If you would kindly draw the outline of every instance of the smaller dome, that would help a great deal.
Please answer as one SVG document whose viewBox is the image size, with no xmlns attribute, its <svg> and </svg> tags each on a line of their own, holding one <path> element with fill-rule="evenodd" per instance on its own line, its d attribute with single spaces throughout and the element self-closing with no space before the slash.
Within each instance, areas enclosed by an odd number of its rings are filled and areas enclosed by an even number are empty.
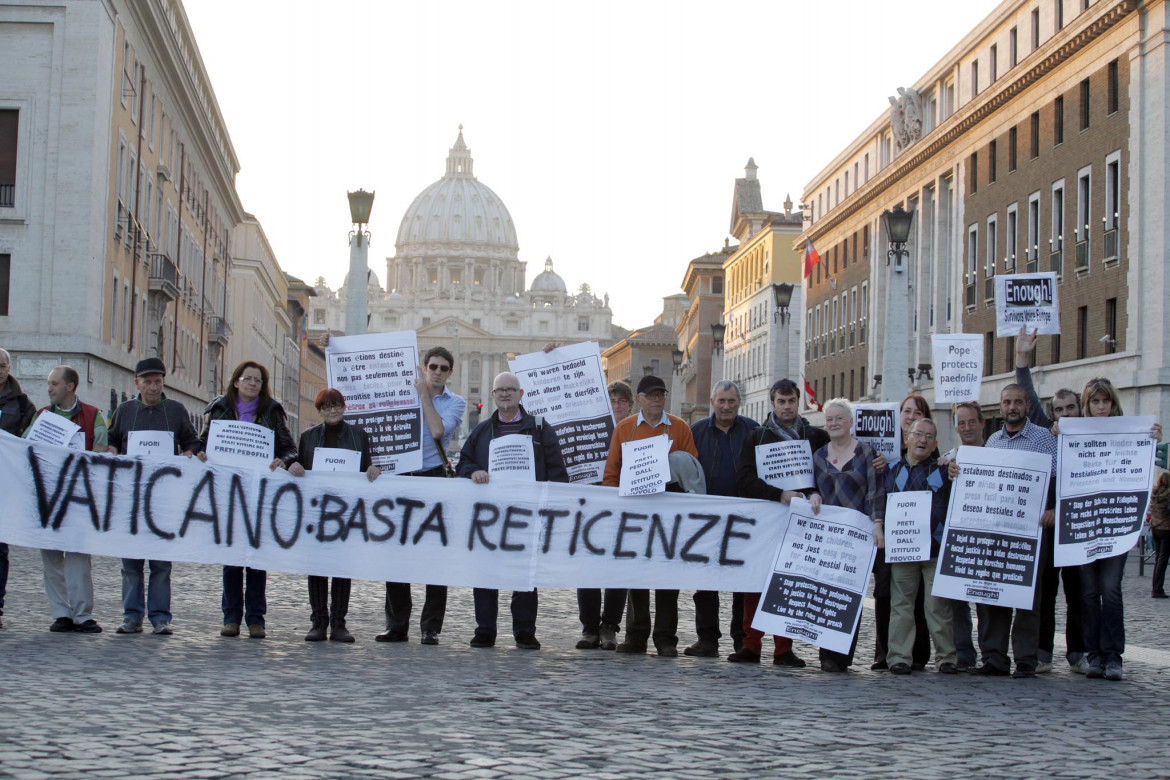
<svg viewBox="0 0 1170 780">
<path fill-rule="evenodd" d="M 536 292 L 563 293 L 567 292 L 567 287 L 563 279 L 553 271 L 553 264 L 550 256 L 545 261 L 545 270 L 535 277 L 531 285 L 531 291 Z"/>
</svg>

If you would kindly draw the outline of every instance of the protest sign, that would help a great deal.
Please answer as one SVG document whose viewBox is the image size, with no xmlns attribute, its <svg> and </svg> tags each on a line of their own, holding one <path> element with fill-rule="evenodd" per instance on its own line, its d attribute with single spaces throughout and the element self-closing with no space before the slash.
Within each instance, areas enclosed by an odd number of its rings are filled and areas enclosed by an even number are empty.
<svg viewBox="0 0 1170 780">
<path fill-rule="evenodd" d="M 213 420 L 209 425 L 206 453 L 209 462 L 222 465 L 248 469 L 268 469 L 274 458 L 275 447 L 273 431 L 261 425 L 233 420 Z"/>
<path fill-rule="evenodd" d="M 127 434 L 126 449 L 126 454 L 134 456 L 165 457 L 173 456 L 175 452 L 174 433 L 169 431 L 132 431 Z"/>
<path fill-rule="evenodd" d="M 1017 336 L 1022 326 L 1041 335 L 1055 335 L 1060 333 L 1058 290 L 1055 271 L 1027 274 L 998 274 L 994 275 L 997 324 L 997 338 Z"/>
<path fill-rule="evenodd" d="M 56 446 L 70 447 L 76 434 L 81 433 L 80 427 L 69 419 L 47 410 L 38 415 L 31 428 L 27 437 L 29 442 L 48 444 Z M 84 449 L 84 438 L 83 445 L 81 449 Z"/>
<path fill-rule="evenodd" d="M 489 445 L 489 462 L 488 471 L 492 480 L 504 480 L 528 482 L 535 482 L 536 478 L 534 447 L 530 436 L 521 434 L 512 434 L 492 439 Z"/>
<path fill-rule="evenodd" d="M 810 443 L 806 440 L 789 440 L 754 447 L 758 476 L 768 484 L 779 489 L 795 491 L 814 486 L 812 454 Z"/>
<path fill-rule="evenodd" d="M 933 492 L 927 490 L 891 493 L 887 495 L 885 522 L 885 559 L 887 563 L 919 562 L 929 560 L 931 556 L 931 539 L 930 518 Z"/>
<path fill-rule="evenodd" d="M 570 482 L 590 484 L 602 482 L 610 439 L 615 425 L 602 366 L 599 345 L 593 341 L 518 356 L 509 362 L 510 370 L 517 375 L 524 394 L 522 401 L 524 408 L 531 414 L 542 417 L 556 432 Z"/>
<path fill-rule="evenodd" d="M 1061 418 L 1059 427 L 1057 473 L 1057 519 L 1054 555 L 1055 566 L 1075 566 L 1126 553 L 1138 543 L 1152 487 L 1155 443 L 1149 434 L 1156 418 L 1152 416 L 1097 418 Z"/>
<path fill-rule="evenodd" d="M 366 431 L 370 444 L 372 463 L 387 473 L 399 474 L 419 470 L 422 466 L 423 425 L 421 409 L 415 385 L 415 379 L 419 358 L 415 331 L 395 332 L 332 337 L 326 348 L 326 363 L 329 386 L 338 390 L 346 399 L 345 420 Z"/>
<path fill-rule="evenodd" d="M 676 493 L 656 495 L 652 501 L 619 497 L 612 488 L 544 482 L 526 486 L 390 476 L 374 481 L 311 471 L 297 478 L 284 471 L 235 469 L 183 457 L 162 462 L 38 446 L 0 432 L 0 490 L 8 510 L 0 515 L 0 541 L 24 546 L 111 556 L 242 566 L 300 574 L 521 590 L 544 587 L 676 588 L 743 591 L 760 587 L 788 516 L 788 509 L 778 502 Z"/>
<path fill-rule="evenodd" d="M 317 447 L 313 452 L 313 471 L 326 472 L 360 473 L 362 452 L 341 448 L 335 448 Z"/>
<path fill-rule="evenodd" d="M 960 446 L 956 457 L 961 469 L 959 477 L 954 480 L 932 594 L 937 597 L 1024 609 L 1032 608 L 1040 542 L 1040 519 L 1045 507 L 1052 466 L 1052 457 L 1043 453 L 968 446 Z"/>
<path fill-rule="evenodd" d="M 876 552 L 873 540 L 873 524 L 869 517 L 853 510 L 825 505 L 815 515 L 806 499 L 792 499 L 790 518 L 774 558 L 752 626 L 759 630 L 802 640 L 831 651 L 848 653 L 859 621 L 865 593 Z"/>
<path fill-rule="evenodd" d="M 934 369 L 935 404 L 946 405 L 967 401 L 978 401 L 983 367 L 983 336 L 979 334 L 934 334 L 932 338 L 932 350 Z"/>
<path fill-rule="evenodd" d="M 899 416 L 899 407 L 897 403 L 854 404 L 854 435 L 862 444 L 867 444 L 884 457 L 889 464 L 895 464 L 901 456 L 901 430 Z"/>
<path fill-rule="evenodd" d="M 619 495 L 626 496 L 645 495 L 664 492 L 666 483 L 670 481 L 669 455 L 670 439 L 663 435 L 641 440 L 622 443 L 622 465 L 619 478 Z"/>
</svg>

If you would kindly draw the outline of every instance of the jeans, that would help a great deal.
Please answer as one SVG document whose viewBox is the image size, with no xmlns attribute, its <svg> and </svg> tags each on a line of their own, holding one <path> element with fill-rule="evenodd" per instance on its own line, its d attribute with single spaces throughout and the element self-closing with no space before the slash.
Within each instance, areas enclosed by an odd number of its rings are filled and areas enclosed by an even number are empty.
<svg viewBox="0 0 1170 780">
<path fill-rule="evenodd" d="M 0 543 L 0 615 L 3 615 L 4 598 L 6 594 L 6 587 L 8 578 L 9 566 L 9 548 L 7 543 Z"/>
<path fill-rule="evenodd" d="M 223 566 L 223 588 L 222 605 L 225 625 L 229 623 L 264 626 L 266 610 L 266 571 L 234 566 Z"/>
<path fill-rule="evenodd" d="M 743 624 L 744 635 L 741 645 L 742 649 L 754 652 L 758 655 L 762 655 L 762 648 L 763 632 L 751 626 L 761 598 L 761 594 L 756 592 L 743 593 Z M 792 639 L 784 636 L 774 635 L 774 655 L 780 655 L 792 650 Z"/>
<path fill-rule="evenodd" d="M 926 561 L 892 564 L 891 607 L 887 661 L 891 666 L 897 663 L 911 664 L 913 648 L 917 641 L 915 613 L 914 604 L 924 589 L 929 594 L 933 589 L 935 569 L 937 562 L 937 558 Z M 956 662 L 951 601 L 928 594 L 924 603 L 926 619 L 934 646 L 936 666 Z"/>
<path fill-rule="evenodd" d="M 613 629 L 616 633 L 620 628 L 627 596 L 626 589 L 607 589 L 583 588 L 577 590 L 579 614 L 583 634 L 598 634 L 602 626 Z"/>
<path fill-rule="evenodd" d="M 475 637 L 495 640 L 497 632 L 499 590 L 474 587 L 473 596 L 476 624 Z M 535 627 L 538 605 L 537 590 L 528 591 L 513 591 L 510 604 L 512 616 L 513 634 L 516 638 L 526 635 L 535 637 Z"/>
<path fill-rule="evenodd" d="M 308 576 L 309 597 L 311 609 L 311 622 L 314 627 L 328 625 L 334 628 L 344 627 L 351 593 L 351 579 L 332 577 L 332 599 L 330 603 L 330 578 L 322 576 Z"/>
<path fill-rule="evenodd" d="M 655 606 L 653 620 L 653 640 L 656 647 L 676 647 L 678 642 L 677 634 L 678 618 L 678 590 L 668 590 L 656 589 L 655 594 Z M 651 616 L 649 602 L 649 589 L 628 590 L 628 614 L 625 641 L 636 646 L 645 646 L 651 635 Z"/>
<path fill-rule="evenodd" d="M 1054 563 L 1054 528 L 1047 528 L 1042 531 L 1039 565 L 1036 587 L 1042 591 L 1040 606 L 1040 621 L 1038 647 L 1038 660 L 1050 663 L 1053 657 L 1055 629 L 1055 618 L 1057 594 L 1062 580 L 1064 586 L 1066 606 L 1066 655 L 1073 661 L 1085 652 L 1082 618 L 1082 598 L 1079 567 L 1055 568 Z"/>
<path fill-rule="evenodd" d="M 973 627 L 970 610 L 970 603 L 965 601 L 951 600 L 954 643 L 956 650 L 957 661 L 968 666 L 974 666 L 977 661 L 977 655 L 972 638 Z"/>
<path fill-rule="evenodd" d="M 1164 593 L 1165 576 L 1168 560 L 1170 560 L 1170 529 L 1160 530 L 1156 529 L 1151 531 L 1155 548 L 1155 561 L 1152 574 L 1152 594 L 1158 594 Z M 3 579 L 0 577 L 0 609 L 3 605 Z M 5 574 L 7 567 L 7 563 L 4 559 L 0 566 L 0 575 Z M 4 558 L 4 554 L 0 552 L 0 559 Z"/>
<path fill-rule="evenodd" d="M 149 593 L 144 591 L 144 577 L 145 559 L 122 559 L 122 601 L 124 618 L 139 624 L 143 621 L 144 614 L 148 614 L 150 623 L 154 625 L 173 620 L 170 609 L 171 593 L 171 575 L 172 563 L 164 561 L 150 560 Z"/>
<path fill-rule="evenodd" d="M 1085 648 L 1091 659 L 1095 656 L 1100 657 L 1103 663 L 1120 662 L 1125 647 L 1124 614 L 1121 583 L 1127 556 L 1123 554 L 1098 560 L 1081 566 L 1082 606 L 1082 616 L 1085 633 Z"/>
<path fill-rule="evenodd" d="M 409 623 L 413 605 L 410 583 L 396 583 L 386 582 L 385 610 L 387 630 L 405 635 L 409 630 Z M 447 599 L 447 586 L 435 585 L 427 585 L 425 599 L 420 620 L 420 629 L 424 632 L 432 631 L 437 634 L 441 632 L 443 624 Z"/>
</svg>

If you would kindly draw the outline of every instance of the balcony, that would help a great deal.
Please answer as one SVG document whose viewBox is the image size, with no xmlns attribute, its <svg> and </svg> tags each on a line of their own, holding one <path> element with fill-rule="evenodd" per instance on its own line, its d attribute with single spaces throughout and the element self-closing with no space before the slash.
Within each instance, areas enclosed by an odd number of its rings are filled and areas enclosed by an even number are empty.
<svg viewBox="0 0 1170 780">
<path fill-rule="evenodd" d="M 1075 245 L 1075 269 L 1079 272 L 1088 270 L 1089 266 L 1089 252 L 1088 239 L 1079 241 Z"/>
<path fill-rule="evenodd" d="M 180 293 L 178 284 L 179 280 L 177 269 L 174 263 L 166 254 L 156 253 L 149 257 L 148 289 L 150 293 L 160 295 L 170 301 L 177 300 Z"/>
<path fill-rule="evenodd" d="M 11 182 L 2 182 L 0 185 L 0 208 L 15 208 L 15 183 Z"/>
<path fill-rule="evenodd" d="M 213 316 L 209 318 L 209 325 L 207 335 L 208 344 L 213 345 L 226 346 L 232 334 L 232 330 L 230 326 L 224 318 L 217 316 Z"/>
<path fill-rule="evenodd" d="M 1050 265 L 1049 270 L 1056 273 L 1059 276 L 1063 276 L 1063 250 L 1059 248 L 1058 249 L 1050 253 Z"/>
<path fill-rule="evenodd" d="M 1118 260 L 1118 230 L 1116 228 L 1105 231 L 1104 236 L 1104 261 L 1106 262 Z"/>
</svg>

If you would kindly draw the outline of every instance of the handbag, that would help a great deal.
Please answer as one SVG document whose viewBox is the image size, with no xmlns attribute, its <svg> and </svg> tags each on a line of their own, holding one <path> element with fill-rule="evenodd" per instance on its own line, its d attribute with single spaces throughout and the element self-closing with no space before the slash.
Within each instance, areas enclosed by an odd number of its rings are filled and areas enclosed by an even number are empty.
<svg viewBox="0 0 1170 780">
<path fill-rule="evenodd" d="M 455 478 L 457 475 L 454 467 L 451 463 L 443 447 L 439 438 L 432 438 L 443 462 L 443 476 L 447 478 Z"/>
</svg>

